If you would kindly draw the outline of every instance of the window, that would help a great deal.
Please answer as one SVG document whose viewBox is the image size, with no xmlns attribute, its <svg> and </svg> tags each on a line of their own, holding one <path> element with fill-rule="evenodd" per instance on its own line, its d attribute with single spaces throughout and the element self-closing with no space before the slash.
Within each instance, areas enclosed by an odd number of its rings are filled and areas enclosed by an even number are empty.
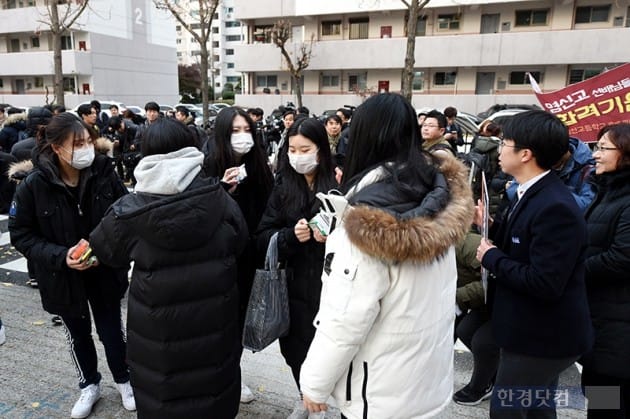
<svg viewBox="0 0 630 419">
<path fill-rule="evenodd" d="M 426 36 L 426 32 L 427 16 L 419 16 L 417 21 L 416 32 L 416 36 Z"/>
<path fill-rule="evenodd" d="M 256 83 L 257 87 L 277 87 L 277 76 L 275 75 L 258 75 L 256 78 Z"/>
<path fill-rule="evenodd" d="M 578 7 L 576 8 L 575 21 L 576 24 L 583 23 L 608 22 L 609 18 L 610 10 L 610 5 L 604 5 L 602 6 L 592 6 Z"/>
<path fill-rule="evenodd" d="M 363 90 L 367 88 L 367 73 L 362 73 L 360 74 L 348 75 L 348 90 L 353 92 Z"/>
<path fill-rule="evenodd" d="M 35 87 L 43 87 L 43 77 L 35 77 L 34 82 Z"/>
<path fill-rule="evenodd" d="M 177 52 L 177 57 L 182 57 L 182 52 Z"/>
<path fill-rule="evenodd" d="M 191 37 L 190 40 L 191 43 L 195 43 L 198 41 L 193 37 Z"/>
<path fill-rule="evenodd" d="M 226 37 L 226 41 L 229 42 L 237 42 L 242 40 L 242 35 L 227 35 Z"/>
<path fill-rule="evenodd" d="M 219 32 L 219 27 L 212 27 L 212 33 L 214 34 L 218 34 Z"/>
<path fill-rule="evenodd" d="M 76 87 L 74 78 L 70 77 L 64 77 L 63 80 L 63 90 L 65 91 L 69 91 L 73 92 L 76 91 Z"/>
<path fill-rule="evenodd" d="M 227 64 L 227 68 L 229 69 L 233 69 L 235 68 L 235 64 L 232 62 L 228 62 Z"/>
<path fill-rule="evenodd" d="M 456 81 L 457 72 L 436 72 L 434 75 L 434 85 L 454 85 Z"/>
<path fill-rule="evenodd" d="M 225 52 L 226 55 L 234 55 L 234 49 L 226 49 Z"/>
<path fill-rule="evenodd" d="M 597 75 L 601 73 L 603 69 L 571 69 L 569 76 L 569 84 L 576 83 L 588 79 Z"/>
<path fill-rule="evenodd" d="M 179 32 L 181 32 L 181 25 L 177 25 L 176 27 L 176 31 Z"/>
<path fill-rule="evenodd" d="M 69 50 L 73 49 L 72 45 L 72 41 L 70 36 L 62 36 L 61 39 L 61 46 L 62 50 Z"/>
<path fill-rule="evenodd" d="M 439 14 L 437 19 L 438 25 L 438 30 L 459 30 L 460 26 L 460 15 L 456 14 Z"/>
<path fill-rule="evenodd" d="M 192 30 L 197 30 L 201 29 L 201 24 L 199 23 L 192 23 L 190 26 Z"/>
<path fill-rule="evenodd" d="M 241 25 L 240 21 L 228 21 L 226 22 L 225 23 L 225 27 L 228 28 L 240 27 Z"/>
<path fill-rule="evenodd" d="M 254 42 L 265 43 L 271 43 L 272 39 L 271 32 L 273 28 L 273 25 L 258 25 L 254 27 L 253 38 Z"/>
<path fill-rule="evenodd" d="M 179 37 L 176 41 L 177 44 L 181 44 L 182 43 L 182 39 L 180 38 Z"/>
<path fill-rule="evenodd" d="M 199 50 L 194 50 L 192 51 L 191 52 L 191 56 L 199 56 L 201 55 L 201 51 Z"/>
<path fill-rule="evenodd" d="M 234 10 L 233 7 L 227 7 L 226 11 L 228 12 L 226 13 L 233 13 Z"/>
<path fill-rule="evenodd" d="M 218 48 L 219 46 L 219 41 L 213 41 L 212 44 L 212 48 Z"/>
<path fill-rule="evenodd" d="M 510 72 L 509 77 L 509 84 L 514 85 L 530 85 L 529 79 L 527 76 L 527 72 L 523 71 L 513 71 L 515 72 Z M 531 71 L 529 72 L 538 83 L 542 82 L 542 77 L 543 73 L 539 71 Z"/>
<path fill-rule="evenodd" d="M 336 20 L 334 21 L 323 21 L 321 24 L 321 30 L 322 36 L 326 36 L 339 35 L 341 34 L 341 20 Z"/>
<path fill-rule="evenodd" d="M 239 83 L 240 81 L 240 76 L 230 76 L 226 77 L 226 83 Z"/>
<path fill-rule="evenodd" d="M 369 18 L 356 18 L 352 19 L 349 19 L 350 32 L 349 33 L 349 39 L 367 39 L 369 31 Z"/>
<path fill-rule="evenodd" d="M 31 47 L 34 48 L 39 48 L 40 46 L 40 41 L 39 37 L 32 37 L 31 40 Z"/>
<path fill-rule="evenodd" d="M 412 90 L 423 90 L 424 88 L 424 72 L 422 71 L 415 71 L 412 83 Z"/>
<path fill-rule="evenodd" d="M 516 11 L 515 26 L 542 26 L 547 25 L 547 21 L 548 9 L 542 10 L 526 10 Z"/>
<path fill-rule="evenodd" d="M 322 87 L 338 87 L 340 83 L 340 79 L 338 75 L 322 75 Z"/>
</svg>

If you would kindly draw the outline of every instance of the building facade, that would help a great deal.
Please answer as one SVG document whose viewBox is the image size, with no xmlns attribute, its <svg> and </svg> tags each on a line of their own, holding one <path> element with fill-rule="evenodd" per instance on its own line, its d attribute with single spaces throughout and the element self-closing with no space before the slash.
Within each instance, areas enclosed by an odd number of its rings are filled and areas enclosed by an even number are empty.
<svg viewBox="0 0 630 419">
<path fill-rule="evenodd" d="M 240 88 L 241 82 L 241 73 L 236 70 L 235 59 L 235 45 L 241 44 L 246 37 L 247 29 L 240 21 L 235 18 L 234 0 L 223 0 L 219 4 L 212 23 L 209 49 L 212 51 L 209 61 L 209 77 L 215 92 L 215 98 L 220 98 L 223 89 L 228 82 L 235 88 Z M 200 55 L 200 48 L 195 38 L 178 23 L 176 29 L 177 38 L 176 39 L 178 64 L 187 66 L 199 63 Z M 199 4 L 197 0 L 186 0 L 179 5 L 188 8 L 194 17 L 194 10 L 198 10 Z M 195 23 L 190 21 L 194 28 Z"/>
<path fill-rule="evenodd" d="M 628 1 L 594 0 L 506 1 L 432 0 L 421 12 L 416 33 L 415 68 L 413 103 L 416 108 L 455 106 L 460 110 L 477 113 L 496 103 L 537 104 L 525 73 L 530 72 L 544 91 L 552 91 L 600 73 L 603 69 L 630 61 L 630 50 L 621 40 L 630 39 L 630 6 Z M 236 69 L 244 73 L 244 94 L 236 96 L 236 102 L 244 106 L 261 106 L 268 111 L 287 101 L 295 101 L 290 75 L 278 49 L 271 41 L 269 30 L 278 19 L 289 19 L 293 26 L 293 57 L 299 50 L 299 46 L 313 36 L 312 59 L 303 76 L 303 104 L 316 113 L 346 105 L 357 105 L 374 92 L 399 92 L 406 50 L 406 8 L 401 0 L 259 0 L 255 2 L 235 0 L 236 15 L 248 28 L 245 42 L 235 48 Z"/>
<path fill-rule="evenodd" d="M 82 102 L 94 99 L 119 101 L 126 104 L 143 106 L 149 100 L 170 104 L 178 101 L 178 89 L 175 32 L 175 22 L 168 13 L 155 8 L 151 0 L 91 0 L 88 7 L 68 32 L 62 35 L 62 63 L 66 107 L 70 108 Z M 35 106 L 53 102 L 54 97 L 53 77 L 54 73 L 52 39 L 49 26 L 43 22 L 49 20 L 44 0 L 9 0 L 0 2 L 0 103 L 8 103 L 17 106 Z M 71 1 L 72 7 L 78 7 L 81 1 Z M 58 10 L 65 11 L 66 4 L 61 4 Z"/>
</svg>

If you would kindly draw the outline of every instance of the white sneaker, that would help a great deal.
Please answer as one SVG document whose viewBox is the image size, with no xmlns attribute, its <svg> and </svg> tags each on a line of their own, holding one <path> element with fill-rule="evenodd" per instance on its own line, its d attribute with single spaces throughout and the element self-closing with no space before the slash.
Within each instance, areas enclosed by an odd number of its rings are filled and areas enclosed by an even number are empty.
<svg viewBox="0 0 630 419">
<path fill-rule="evenodd" d="M 71 418 L 76 419 L 81 419 L 85 418 L 89 416 L 95 403 L 99 400 L 101 396 L 100 392 L 100 388 L 98 384 L 91 384 L 81 390 L 81 394 L 79 398 L 75 404 L 71 412 Z"/>
<path fill-rule="evenodd" d="M 253 393 L 249 387 L 242 382 L 241 383 L 240 403 L 242 403 L 246 404 L 251 402 L 256 399 Z"/>
<path fill-rule="evenodd" d="M 6 341 L 6 337 L 5 330 L 4 326 L 1 326 L 0 329 L 0 345 L 3 345 Z"/>
<path fill-rule="evenodd" d="M 117 383 L 116 386 L 118 390 L 121 395 L 122 400 L 122 404 L 125 409 L 129 411 L 136 411 L 136 406 L 135 399 L 132 387 L 129 381 L 128 382 L 120 384 Z"/>
<path fill-rule="evenodd" d="M 295 405 L 293 412 L 289 415 L 287 419 L 308 419 L 309 415 L 309 411 L 305 408 L 302 400 L 298 400 Z"/>
</svg>

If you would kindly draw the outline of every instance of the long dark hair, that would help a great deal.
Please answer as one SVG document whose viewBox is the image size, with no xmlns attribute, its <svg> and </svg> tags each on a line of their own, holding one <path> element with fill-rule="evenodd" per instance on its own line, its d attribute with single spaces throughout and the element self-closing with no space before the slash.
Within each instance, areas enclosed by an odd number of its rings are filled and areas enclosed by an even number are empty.
<svg viewBox="0 0 630 419">
<path fill-rule="evenodd" d="M 287 152 L 290 138 L 296 135 L 301 135 L 305 137 L 315 144 L 319 148 L 318 153 L 319 163 L 317 167 L 314 179 L 313 189 L 315 193 L 320 192 L 326 193 L 332 189 L 338 186 L 335 180 L 333 162 L 327 135 L 324 125 L 317 119 L 304 117 L 297 119 L 287 132 L 285 144 L 282 149 L 285 152 L 279 152 L 279 162 L 283 168 L 279 175 L 286 191 L 285 202 L 286 207 L 291 210 L 301 210 L 309 203 L 309 189 L 304 175 L 296 172 L 289 163 L 288 154 Z"/>
<path fill-rule="evenodd" d="M 245 165 L 248 175 L 248 181 L 253 182 L 258 188 L 262 188 L 261 192 L 268 196 L 273 186 L 273 177 L 266 158 L 263 147 L 260 143 L 256 131 L 256 127 L 253 121 L 246 111 L 238 107 L 229 107 L 221 110 L 218 115 L 215 121 L 214 139 L 216 148 L 214 157 L 217 171 L 216 175 L 221 178 L 227 169 L 237 165 L 236 157 L 231 145 L 231 138 L 234 118 L 238 115 L 244 117 L 250 128 L 250 132 L 254 141 L 254 145 L 251 150 L 242 157 L 242 161 Z"/>
<path fill-rule="evenodd" d="M 415 111 L 409 102 L 402 95 L 390 93 L 374 95 L 357 108 L 353 116 L 349 134 L 348 151 L 345 164 L 342 185 L 346 191 L 359 181 L 366 172 L 378 166 L 391 162 L 396 164 L 384 166 L 392 173 L 396 182 L 401 171 L 411 172 L 411 176 L 417 178 L 426 185 L 431 185 L 436 169 L 434 164 L 430 163 L 433 159 L 429 154 L 422 152 Z"/>
</svg>

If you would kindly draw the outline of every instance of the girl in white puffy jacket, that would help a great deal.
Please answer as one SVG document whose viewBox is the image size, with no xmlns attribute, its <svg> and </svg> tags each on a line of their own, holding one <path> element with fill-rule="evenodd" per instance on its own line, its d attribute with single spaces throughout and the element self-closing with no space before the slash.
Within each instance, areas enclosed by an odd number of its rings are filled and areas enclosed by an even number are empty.
<svg viewBox="0 0 630 419">
<path fill-rule="evenodd" d="M 331 201 L 343 204 L 337 213 L 338 225 L 327 239 L 320 309 L 314 321 L 317 331 L 301 371 L 300 381 L 305 406 L 312 412 L 325 411 L 327 398 L 333 395 L 345 418 L 418 418 L 435 416 L 450 403 L 453 385 L 453 322 L 455 314 L 456 273 L 454 244 L 463 238 L 472 220 L 473 204 L 464 166 L 453 158 L 438 159 L 422 153 L 414 109 L 402 96 L 395 94 L 380 94 L 369 99 L 356 110 L 350 135 L 350 144 L 344 174 L 345 199 L 331 196 Z"/>
</svg>

